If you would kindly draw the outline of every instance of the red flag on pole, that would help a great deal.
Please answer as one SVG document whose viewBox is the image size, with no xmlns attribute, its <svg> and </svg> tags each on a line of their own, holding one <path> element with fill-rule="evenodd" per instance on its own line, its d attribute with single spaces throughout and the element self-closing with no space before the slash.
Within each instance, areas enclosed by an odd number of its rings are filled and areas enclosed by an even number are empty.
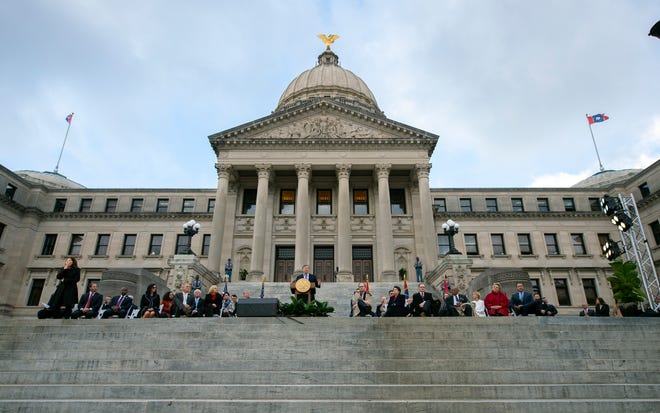
<svg viewBox="0 0 660 413">
<path fill-rule="evenodd" d="M 366 280 L 366 285 L 365 287 L 367 294 L 370 290 L 369 281 L 369 277 L 367 273 Z"/>
</svg>

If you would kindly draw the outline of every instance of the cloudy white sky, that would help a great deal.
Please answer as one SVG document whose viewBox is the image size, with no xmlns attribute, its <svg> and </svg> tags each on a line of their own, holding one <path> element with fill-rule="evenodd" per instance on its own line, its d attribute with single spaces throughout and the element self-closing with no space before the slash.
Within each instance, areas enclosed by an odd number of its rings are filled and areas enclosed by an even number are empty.
<svg viewBox="0 0 660 413">
<path fill-rule="evenodd" d="M 163 0 L 26 0 L 0 1 L 0 163 L 12 170 L 54 170 L 66 129 L 65 115 L 75 113 L 58 172 L 90 188 L 209 188 L 216 187 L 215 158 L 207 136 L 270 114 L 287 85 L 301 72 L 314 66 L 324 47 L 316 33 L 338 33 L 341 37 L 332 45 L 343 67 L 360 76 L 370 88 L 388 118 L 441 136 L 432 159 L 431 186 L 437 188 L 569 186 L 600 170 L 585 114 L 605 113 L 611 119 L 592 127 L 605 169 L 644 168 L 660 158 L 660 40 L 646 35 L 660 16 L 660 0 L 529 1 L 525 0 L 409 0 L 315 1 L 301 0 L 185 1 Z"/>
</svg>

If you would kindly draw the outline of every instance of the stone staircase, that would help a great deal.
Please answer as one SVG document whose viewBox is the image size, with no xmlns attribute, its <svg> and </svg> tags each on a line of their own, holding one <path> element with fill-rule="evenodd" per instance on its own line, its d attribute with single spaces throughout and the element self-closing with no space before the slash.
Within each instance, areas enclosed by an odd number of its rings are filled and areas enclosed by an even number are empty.
<svg viewBox="0 0 660 413">
<path fill-rule="evenodd" d="M 544 318 L 527 317 L 505 318 L 273 318 L 54 320 L 2 319 L 0 334 L 0 412 L 191 412 L 409 412 L 448 411 L 464 413 L 561 412 L 660 412 L 660 319 L 648 318 L 627 319 L 562 317 Z"/>
</svg>

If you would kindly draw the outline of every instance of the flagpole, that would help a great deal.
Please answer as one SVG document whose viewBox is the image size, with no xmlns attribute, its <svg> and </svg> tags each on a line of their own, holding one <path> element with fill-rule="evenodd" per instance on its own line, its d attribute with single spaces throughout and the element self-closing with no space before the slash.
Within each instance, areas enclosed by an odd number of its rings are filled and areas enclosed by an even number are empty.
<svg viewBox="0 0 660 413">
<path fill-rule="evenodd" d="M 53 172 L 57 174 L 58 172 L 59 165 L 65 144 L 67 139 L 71 124 L 71 121 L 66 122 L 68 123 L 67 129 L 65 135 L 65 136 L 58 159 L 57 163 Z M 70 116 L 74 114 L 72 112 Z"/>
<path fill-rule="evenodd" d="M 601 161 L 596 143 L 593 133 L 591 124 L 593 123 L 589 122 L 588 122 L 591 135 L 594 146 L 597 156 L 599 162 L 600 170 L 602 173 L 604 170 L 604 168 Z M 589 116 L 588 114 L 587 114 L 585 114 L 588 120 Z"/>
</svg>

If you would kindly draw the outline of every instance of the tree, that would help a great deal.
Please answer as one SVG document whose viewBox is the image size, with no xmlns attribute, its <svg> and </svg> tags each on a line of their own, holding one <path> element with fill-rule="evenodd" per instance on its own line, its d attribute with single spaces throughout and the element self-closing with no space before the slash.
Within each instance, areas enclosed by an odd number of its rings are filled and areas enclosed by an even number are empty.
<svg viewBox="0 0 660 413">
<path fill-rule="evenodd" d="M 636 264 L 632 261 L 627 261 L 617 260 L 610 263 L 614 274 L 608 278 L 612 288 L 614 298 L 618 304 L 623 315 L 632 315 L 638 312 L 637 304 L 644 301 L 645 295 L 641 288 L 641 281 L 638 276 Z M 629 308 L 632 313 L 625 314 Z"/>
</svg>

